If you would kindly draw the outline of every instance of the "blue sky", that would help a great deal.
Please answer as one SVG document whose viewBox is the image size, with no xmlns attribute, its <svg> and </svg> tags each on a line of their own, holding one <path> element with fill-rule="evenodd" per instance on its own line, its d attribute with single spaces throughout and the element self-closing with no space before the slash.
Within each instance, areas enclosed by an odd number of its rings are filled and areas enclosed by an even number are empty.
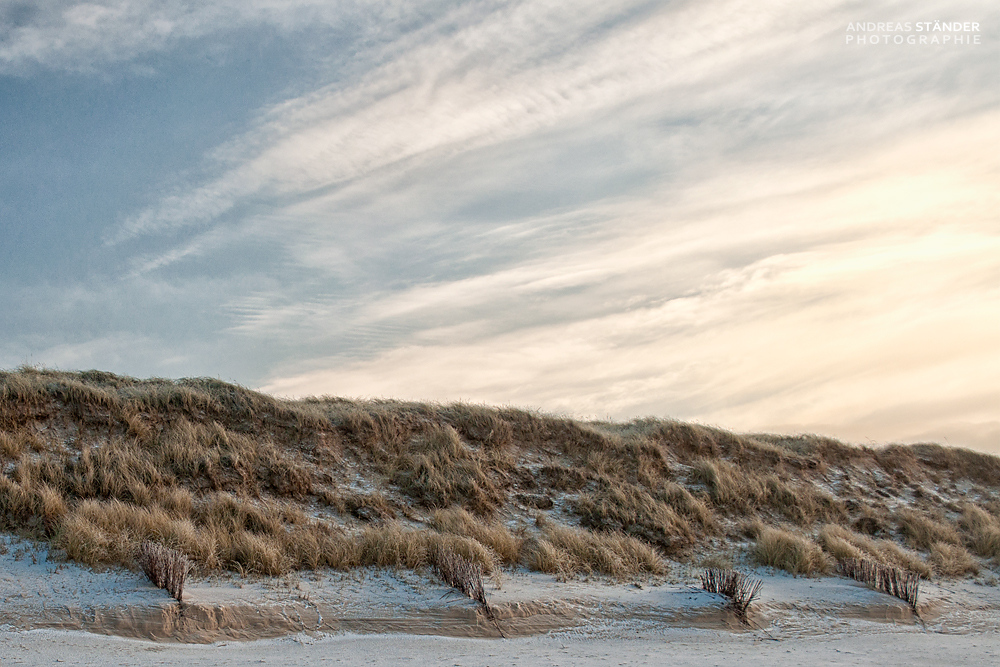
<svg viewBox="0 0 1000 667">
<path fill-rule="evenodd" d="M 139 376 L 214 376 L 285 396 L 336 395 L 513 404 L 585 418 L 677 417 L 736 429 L 821 432 L 859 442 L 934 440 L 1000 452 L 1000 83 L 997 4 L 989 2 L 470 2 L 269 0 L 0 2 L 0 367 L 97 368 Z M 978 43 L 905 43 L 905 38 L 960 34 L 916 30 L 921 21 L 976 22 Z M 856 21 L 912 23 L 898 32 L 904 44 L 846 43 Z"/>
</svg>

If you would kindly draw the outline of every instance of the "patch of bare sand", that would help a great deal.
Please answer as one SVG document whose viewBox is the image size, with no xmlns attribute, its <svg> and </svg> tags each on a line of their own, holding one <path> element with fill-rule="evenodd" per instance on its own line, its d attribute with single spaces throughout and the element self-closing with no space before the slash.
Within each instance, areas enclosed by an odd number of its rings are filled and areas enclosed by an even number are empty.
<svg viewBox="0 0 1000 667">
<path fill-rule="evenodd" d="M 361 663 L 375 651 L 375 663 L 388 664 L 422 656 L 427 661 L 472 664 L 549 661 L 559 664 L 599 664 L 611 657 L 624 664 L 642 664 L 667 645 L 676 664 L 712 664 L 726 652 L 741 659 L 768 656 L 802 662 L 811 656 L 823 662 L 866 664 L 861 658 L 842 660 L 851 647 L 871 646 L 871 661 L 883 664 L 931 664 L 927 637 L 937 637 L 937 645 L 951 646 L 950 663 L 980 664 L 995 652 L 1000 634 L 1000 590 L 969 581 L 923 584 L 919 618 L 902 602 L 846 579 L 796 577 L 759 571 L 765 582 L 760 600 L 754 605 L 749 629 L 724 609 L 724 601 L 695 587 L 695 571 L 676 565 L 672 579 L 625 584 L 596 580 L 558 581 L 549 576 L 524 572 L 507 575 L 501 588 L 491 590 L 491 601 L 507 640 L 498 640 L 497 628 L 481 616 L 474 602 L 456 595 L 429 575 L 403 571 L 319 572 L 274 579 L 207 578 L 190 582 L 184 605 L 175 602 L 136 573 L 118 570 L 102 572 L 47 560 L 45 551 L 1 537 L 8 550 L 0 556 L 0 597 L 4 612 L 0 636 L 1 664 L 51 664 L 55 659 L 82 664 L 119 661 L 123 664 L 238 664 L 258 655 L 268 663 L 297 664 L 286 657 L 297 654 L 303 664 L 330 662 Z M 771 645 L 788 648 L 783 655 Z"/>
</svg>

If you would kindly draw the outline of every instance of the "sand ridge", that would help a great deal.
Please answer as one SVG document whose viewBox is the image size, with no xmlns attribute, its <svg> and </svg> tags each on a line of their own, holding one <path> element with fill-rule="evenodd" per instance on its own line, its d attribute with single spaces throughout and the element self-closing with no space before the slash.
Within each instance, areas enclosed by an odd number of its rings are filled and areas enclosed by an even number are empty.
<svg viewBox="0 0 1000 667">
<path fill-rule="evenodd" d="M 5 536 L 5 553 L 0 556 L 0 598 L 5 608 L 4 636 L 39 637 L 38 631 L 68 631 L 150 641 L 159 646 L 307 637 L 313 642 L 331 636 L 428 635 L 455 638 L 499 638 L 496 627 L 484 619 L 474 603 L 450 590 L 427 572 L 369 569 L 346 572 L 323 571 L 276 578 L 243 578 L 229 575 L 191 580 L 184 603 L 174 601 L 135 572 L 113 568 L 102 572 L 51 559 L 46 549 Z M 623 583 L 589 577 L 561 581 L 549 575 L 519 571 L 504 574 L 501 587 L 490 584 L 490 599 L 507 638 L 551 636 L 610 638 L 698 629 L 770 640 L 804 640 L 838 633 L 904 631 L 944 635 L 995 636 L 1000 627 L 1000 589 L 968 580 L 924 584 L 917 616 L 906 603 L 847 579 L 799 577 L 759 570 L 765 582 L 760 599 L 753 604 L 749 627 L 739 622 L 724 606 L 724 600 L 697 588 L 693 569 L 677 564 L 671 577 Z"/>
</svg>

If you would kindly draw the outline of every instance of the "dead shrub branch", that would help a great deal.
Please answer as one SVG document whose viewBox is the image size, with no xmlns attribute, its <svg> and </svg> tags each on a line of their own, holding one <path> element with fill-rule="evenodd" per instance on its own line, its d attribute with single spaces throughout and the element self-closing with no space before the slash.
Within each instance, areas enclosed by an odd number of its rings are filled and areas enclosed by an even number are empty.
<svg viewBox="0 0 1000 667">
<path fill-rule="evenodd" d="M 839 562 L 839 569 L 846 576 L 866 584 L 878 590 L 908 602 L 913 610 L 917 610 L 920 577 L 917 573 L 863 558 L 850 558 Z"/>
<path fill-rule="evenodd" d="M 459 554 L 442 548 L 436 553 L 434 569 L 443 582 L 459 591 L 465 596 L 479 603 L 485 617 L 495 625 L 501 636 L 506 637 L 500 627 L 495 614 L 487 599 L 484 583 L 482 566 L 478 563 L 468 561 Z"/>
<path fill-rule="evenodd" d="M 705 571 L 700 577 L 703 589 L 709 592 L 722 595 L 730 600 L 729 605 L 742 622 L 748 623 L 748 612 L 750 605 L 759 595 L 762 584 L 762 579 L 747 576 L 737 571 L 716 568 L 712 568 Z"/>
<path fill-rule="evenodd" d="M 182 601 L 183 589 L 186 578 L 191 569 L 191 565 L 186 556 L 178 551 L 151 541 L 147 541 L 142 543 L 138 549 L 136 559 L 140 567 L 152 583 L 159 588 L 166 590 L 170 595 L 178 601 Z"/>
</svg>

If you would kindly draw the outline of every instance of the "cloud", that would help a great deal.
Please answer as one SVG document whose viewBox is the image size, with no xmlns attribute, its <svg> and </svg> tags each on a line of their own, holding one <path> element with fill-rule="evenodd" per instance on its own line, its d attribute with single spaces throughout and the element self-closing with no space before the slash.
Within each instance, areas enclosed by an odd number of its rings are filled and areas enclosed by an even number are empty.
<svg viewBox="0 0 1000 667">
<path fill-rule="evenodd" d="M 496 2 L 450 3 L 132 2 L 49 4 L 22 13 L 0 42 L 0 70 L 26 77 L 40 69 L 108 74 L 156 65 L 182 49 L 225 49 L 226 40 L 268 29 L 314 56 L 314 69 L 289 84 L 288 98 L 270 104 L 138 210 L 123 211 L 102 252 L 120 261 L 120 283 L 94 281 L 67 294 L 41 287 L 11 306 L 56 302 L 52 314 L 35 316 L 52 330 L 32 342 L 20 333 L 6 342 L 7 358 L 33 350 L 50 359 L 161 374 L 218 374 L 283 394 L 331 393 L 513 403 L 586 416 L 670 415 L 742 428 L 820 429 L 858 439 L 962 432 L 979 443 L 996 429 L 988 408 L 998 356 L 987 342 L 997 323 L 997 157 L 996 42 L 978 49 L 862 50 L 843 44 L 846 23 L 903 12 L 897 4 L 709 3 Z M 925 2 L 919 10 L 939 19 L 974 7 Z M 985 26 L 998 9 L 975 8 Z M 122 354 L 130 335 L 141 352 Z M 908 414 L 929 415 L 910 428 Z"/>
<path fill-rule="evenodd" d="M 468 18 L 453 30 L 430 34 L 401 53 L 393 54 L 351 82 L 340 82 L 276 106 L 262 120 L 261 125 L 215 152 L 223 168 L 216 179 L 164 198 L 159 204 L 131 218 L 123 231 L 124 238 L 213 221 L 245 199 L 280 206 L 300 198 L 312 198 L 390 169 L 409 171 L 484 147 L 493 146 L 636 103 L 648 104 L 651 96 L 684 93 L 720 97 L 704 90 L 746 64 L 783 52 L 798 35 L 780 31 L 778 14 L 748 11 L 741 3 L 730 2 L 704 9 L 671 6 L 605 27 L 623 8 L 612 10 L 602 3 L 581 3 L 572 7 L 530 2 Z M 803 11 L 795 23 L 808 25 L 811 13 Z"/>
<path fill-rule="evenodd" d="M 285 32 L 300 30 L 313 25 L 347 28 L 366 34 L 390 30 L 395 21 L 411 20 L 435 3 L 368 2 L 316 0 L 208 0 L 196 3 L 174 0 L 101 0 L 89 2 L 55 0 L 44 3 L 13 2 L 1 10 L 0 71 L 25 75 L 39 68 L 75 71 L 93 71 L 176 48 L 179 43 L 235 32 L 252 26 L 266 26 Z"/>
<path fill-rule="evenodd" d="M 744 429 L 819 430 L 853 439 L 919 439 L 924 432 L 946 433 L 952 424 L 966 424 L 955 433 L 970 433 L 994 420 L 992 380 L 1000 365 L 992 339 L 1000 318 L 1000 269 L 994 260 L 1000 248 L 993 218 L 998 202 L 992 180 L 1000 164 L 993 155 L 976 149 L 996 139 L 997 116 L 990 112 L 959 129 L 951 124 L 835 163 L 769 172 L 742 167 L 694 185 L 691 191 L 647 208 L 689 223 L 663 228 L 645 225 L 614 243 L 557 254 L 490 275 L 419 286 L 371 301 L 355 322 L 420 323 L 409 338 L 367 359 L 338 356 L 308 363 L 317 370 L 273 377 L 263 388 L 284 395 L 319 393 L 524 404 L 582 416 L 627 418 L 644 414 L 671 415 Z M 939 414 L 912 426 L 899 417 L 926 403 L 939 406 Z M 737 174 L 752 179 L 745 189 L 729 187 Z"/>
</svg>

